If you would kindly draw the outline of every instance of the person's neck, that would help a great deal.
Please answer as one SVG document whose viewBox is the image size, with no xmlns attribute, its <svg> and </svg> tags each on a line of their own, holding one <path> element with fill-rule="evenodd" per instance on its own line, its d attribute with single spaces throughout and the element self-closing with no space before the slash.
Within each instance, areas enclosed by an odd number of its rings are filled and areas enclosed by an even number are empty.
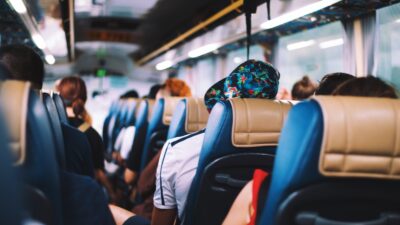
<svg viewBox="0 0 400 225">
<path fill-rule="evenodd" d="M 67 107 L 66 110 L 67 115 L 69 118 L 73 118 L 76 117 L 73 111 L 72 107 Z"/>
</svg>

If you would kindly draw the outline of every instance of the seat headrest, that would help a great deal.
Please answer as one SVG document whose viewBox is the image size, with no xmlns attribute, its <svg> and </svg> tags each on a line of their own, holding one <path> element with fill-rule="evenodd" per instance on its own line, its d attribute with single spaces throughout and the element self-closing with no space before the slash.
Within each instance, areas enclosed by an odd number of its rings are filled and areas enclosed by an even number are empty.
<svg viewBox="0 0 400 225">
<path fill-rule="evenodd" d="M 314 99 L 319 103 L 322 110 L 324 123 L 324 132 L 319 163 L 319 170 L 322 175 L 330 177 L 363 177 L 383 179 L 400 179 L 400 101 L 395 99 L 354 97 L 318 97 Z"/>
<path fill-rule="evenodd" d="M 286 101 L 259 99 L 233 98 L 229 100 L 232 107 L 233 114 L 232 137 L 232 145 L 236 147 L 252 147 L 273 146 L 277 146 L 282 127 L 289 111 L 293 104 L 292 102 Z"/>
<path fill-rule="evenodd" d="M 164 98 L 164 105 L 163 116 L 162 121 L 164 125 L 168 125 L 171 123 L 172 117 L 176 107 L 179 102 L 179 101 L 183 99 L 182 97 L 168 97 Z"/>
<path fill-rule="evenodd" d="M 206 127 L 207 122 L 209 115 L 209 114 L 205 105 L 204 106 L 204 102 L 203 98 L 186 98 L 186 108 L 187 106 L 186 114 L 185 127 L 185 131 L 188 133 L 192 133 L 200 130 Z"/>
<path fill-rule="evenodd" d="M 14 157 L 16 165 L 20 165 L 24 162 L 26 154 L 26 130 L 27 124 L 28 102 L 29 98 L 30 82 L 12 81 L 8 81 L 0 82 L 0 100 L 6 123 L 7 123 L 10 136 L 9 145 Z"/>
</svg>

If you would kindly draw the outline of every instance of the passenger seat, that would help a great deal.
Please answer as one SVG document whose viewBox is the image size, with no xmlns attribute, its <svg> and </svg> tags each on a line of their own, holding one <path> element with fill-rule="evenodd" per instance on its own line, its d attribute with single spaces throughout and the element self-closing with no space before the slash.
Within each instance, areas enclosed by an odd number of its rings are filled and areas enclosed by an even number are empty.
<svg viewBox="0 0 400 225">
<path fill-rule="evenodd" d="M 168 133 L 167 140 L 172 138 L 181 136 L 198 131 L 205 128 L 208 118 L 209 114 L 204 103 L 203 98 L 187 97 L 179 102 L 176 108 L 172 118 Z"/>
<path fill-rule="evenodd" d="M 36 193 L 43 193 L 51 206 L 50 209 L 44 208 L 47 204 L 35 204 L 35 210 L 41 210 L 47 212 L 49 221 L 40 221 L 44 223 L 62 224 L 62 207 L 60 185 L 59 169 L 55 152 L 55 144 L 47 114 L 43 105 L 36 93 L 30 90 L 30 84 L 26 82 L 14 81 L 5 81 L 0 83 L 0 97 L 2 109 L 9 129 L 10 137 L 9 145 L 12 151 L 14 158 L 14 165 L 20 167 L 25 185 L 29 188 L 34 188 Z"/>
<path fill-rule="evenodd" d="M 400 131 L 400 101 L 396 99 L 353 97 L 319 97 L 296 105 L 290 112 L 279 142 L 271 183 L 269 190 L 265 190 L 268 194 L 267 200 L 264 204 L 259 224 L 286 225 L 329 224 L 335 225 L 344 224 L 352 225 L 383 224 L 400 224 Z"/>
<path fill-rule="evenodd" d="M 142 156 L 140 164 L 140 171 L 144 169 L 147 164 L 153 157 L 162 147 L 167 137 L 168 129 L 172 119 L 173 114 L 179 101 L 184 98 L 178 97 L 168 97 L 159 99 L 156 103 L 151 117 L 146 135 Z"/>
<path fill-rule="evenodd" d="M 254 169 L 263 169 L 271 172 L 280 132 L 292 103 L 285 101 L 276 101 L 264 99 L 247 99 L 237 98 L 217 103 L 214 107 L 208 120 L 196 174 L 191 185 L 184 212 L 183 224 L 187 225 L 202 224 L 221 224 L 237 195 L 247 182 L 251 180 Z"/>
</svg>

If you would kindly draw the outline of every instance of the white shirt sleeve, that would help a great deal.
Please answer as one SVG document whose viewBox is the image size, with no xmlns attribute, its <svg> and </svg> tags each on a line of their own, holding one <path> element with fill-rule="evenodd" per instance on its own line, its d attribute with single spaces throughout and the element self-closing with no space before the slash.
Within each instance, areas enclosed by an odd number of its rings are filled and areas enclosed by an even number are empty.
<svg viewBox="0 0 400 225">
<path fill-rule="evenodd" d="M 156 175 L 156 189 L 154 195 L 154 199 L 153 197 L 155 207 L 161 209 L 172 209 L 177 208 L 176 198 L 174 188 L 175 190 L 175 179 L 177 172 L 175 168 L 176 161 L 176 157 L 173 157 L 173 148 L 170 143 L 175 139 L 169 139 L 164 145 L 160 157 L 158 164 Z"/>
</svg>

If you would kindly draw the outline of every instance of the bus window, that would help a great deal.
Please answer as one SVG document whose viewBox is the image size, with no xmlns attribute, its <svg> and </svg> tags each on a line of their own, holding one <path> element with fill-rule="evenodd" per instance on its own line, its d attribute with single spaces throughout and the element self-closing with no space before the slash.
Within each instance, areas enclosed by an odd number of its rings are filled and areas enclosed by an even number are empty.
<svg viewBox="0 0 400 225">
<path fill-rule="evenodd" d="M 334 72 L 343 72 L 343 37 L 344 31 L 341 22 L 335 22 L 323 26 L 291 35 L 282 37 L 278 40 L 277 66 L 280 70 L 281 74 L 280 87 L 284 87 L 290 90 L 295 82 L 301 79 L 302 76 L 307 75 L 313 80 L 318 81 L 326 74 Z M 329 43 L 335 43 L 330 45 Z"/>
<path fill-rule="evenodd" d="M 376 54 L 378 62 L 377 63 L 377 75 L 381 78 L 391 83 L 398 89 L 400 89 L 400 59 L 398 56 L 400 53 L 400 4 L 396 4 L 391 6 L 390 6 L 377 10 L 378 27 L 377 31 L 378 37 L 378 44 L 377 48 L 378 50 Z"/>
</svg>

